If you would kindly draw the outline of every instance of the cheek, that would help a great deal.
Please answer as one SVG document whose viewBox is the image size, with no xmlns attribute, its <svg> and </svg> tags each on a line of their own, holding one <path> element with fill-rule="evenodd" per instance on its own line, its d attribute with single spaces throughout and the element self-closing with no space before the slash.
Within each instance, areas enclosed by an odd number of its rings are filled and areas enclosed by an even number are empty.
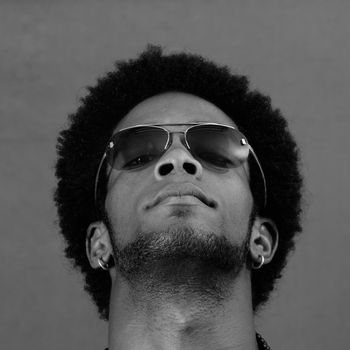
<svg viewBox="0 0 350 350">
<path fill-rule="evenodd" d="M 244 239 L 246 236 L 253 204 L 253 200 L 247 177 L 244 175 L 237 174 L 229 179 L 227 179 L 222 184 L 222 188 L 227 190 L 222 191 L 222 198 L 224 221 L 226 224 L 225 230 L 229 236 L 234 240 L 238 238 L 240 240 Z"/>
<path fill-rule="evenodd" d="M 105 203 L 105 208 L 115 232 L 117 241 L 123 245 L 132 240 L 139 225 L 136 215 L 137 195 L 140 182 L 131 176 L 125 176 L 125 173 L 118 173 L 111 178 L 108 185 L 108 190 Z"/>
</svg>

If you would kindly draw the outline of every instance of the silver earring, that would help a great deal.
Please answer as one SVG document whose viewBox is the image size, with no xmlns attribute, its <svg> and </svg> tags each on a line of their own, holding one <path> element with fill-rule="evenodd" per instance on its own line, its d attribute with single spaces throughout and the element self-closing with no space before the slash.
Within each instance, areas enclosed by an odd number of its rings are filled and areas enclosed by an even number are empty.
<svg viewBox="0 0 350 350">
<path fill-rule="evenodd" d="M 259 255 L 260 259 L 260 263 L 257 265 L 256 266 L 253 262 L 252 267 L 254 269 L 260 269 L 264 264 L 264 260 L 265 260 L 263 255 Z"/>
<path fill-rule="evenodd" d="M 103 270 L 108 270 L 109 268 L 108 262 L 107 264 L 105 261 L 104 262 L 102 258 L 98 258 L 98 263 Z"/>
</svg>

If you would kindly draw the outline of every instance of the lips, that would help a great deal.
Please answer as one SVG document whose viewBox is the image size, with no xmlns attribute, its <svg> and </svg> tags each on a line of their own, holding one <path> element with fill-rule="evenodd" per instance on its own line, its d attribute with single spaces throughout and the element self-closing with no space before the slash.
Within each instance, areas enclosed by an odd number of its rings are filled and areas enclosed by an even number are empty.
<svg viewBox="0 0 350 350">
<path fill-rule="evenodd" d="M 150 209 L 156 206 L 169 197 L 193 196 L 200 200 L 204 204 L 211 208 L 215 208 L 217 206 L 217 202 L 209 197 L 198 187 L 192 184 L 184 184 L 174 183 L 169 185 L 164 188 L 157 194 L 153 200 L 146 204 L 145 209 Z"/>
</svg>

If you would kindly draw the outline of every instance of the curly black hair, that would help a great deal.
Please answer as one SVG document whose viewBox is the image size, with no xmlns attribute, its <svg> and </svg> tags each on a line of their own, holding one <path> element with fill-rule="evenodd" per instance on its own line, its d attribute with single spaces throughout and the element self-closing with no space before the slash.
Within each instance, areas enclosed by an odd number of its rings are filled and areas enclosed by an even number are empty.
<svg viewBox="0 0 350 350">
<path fill-rule="evenodd" d="M 56 175 L 58 182 L 54 197 L 58 212 L 60 228 L 66 243 L 65 253 L 76 268 L 80 269 L 85 278 L 85 289 L 91 296 L 98 309 L 101 319 L 108 320 L 111 282 L 108 272 L 91 268 L 85 252 L 85 241 L 87 229 L 90 223 L 103 219 L 103 213 L 96 209 L 94 198 L 94 181 L 99 163 L 112 132 L 120 120 L 135 106 L 142 101 L 157 94 L 174 91 L 187 93 L 198 96 L 214 104 L 229 116 L 248 139 L 261 163 L 266 178 L 267 188 L 267 207 L 258 206 L 259 215 L 272 219 L 277 225 L 279 232 L 279 245 L 273 260 L 258 270 L 251 270 L 253 312 L 266 302 L 287 261 L 287 256 L 294 247 L 294 236 L 301 231 L 301 219 L 302 179 L 299 167 L 299 152 L 285 120 L 280 111 L 272 107 L 270 98 L 257 91 L 249 91 L 248 80 L 245 76 L 231 74 L 227 66 L 220 66 L 200 56 L 183 52 L 165 55 L 161 47 L 149 44 L 145 51 L 135 59 L 116 62 L 114 70 L 98 80 L 96 85 L 88 88 L 87 96 L 81 99 L 81 103 L 76 112 L 69 116 L 70 124 L 68 128 L 60 132 L 57 145 L 58 160 L 56 166 Z M 251 170 L 251 188 L 255 203 L 261 203 L 262 191 L 258 171 Z M 103 170 L 101 180 L 102 199 L 105 195 L 107 178 Z M 250 166 L 254 168 L 254 162 L 249 161 Z"/>
</svg>

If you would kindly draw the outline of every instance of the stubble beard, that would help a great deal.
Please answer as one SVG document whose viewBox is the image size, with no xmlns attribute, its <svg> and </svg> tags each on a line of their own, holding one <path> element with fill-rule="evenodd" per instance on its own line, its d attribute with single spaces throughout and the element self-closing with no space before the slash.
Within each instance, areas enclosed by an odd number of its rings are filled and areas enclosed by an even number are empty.
<svg viewBox="0 0 350 350">
<path fill-rule="evenodd" d="M 233 243 L 220 233 L 205 231 L 195 228 L 188 224 L 169 227 L 166 231 L 158 232 L 139 232 L 135 240 L 122 248 L 118 242 L 118 233 L 113 227 L 107 214 L 104 221 L 110 233 L 116 266 L 122 276 L 128 283 L 140 302 L 149 300 L 149 298 L 173 298 L 187 299 L 198 298 L 215 303 L 215 305 L 232 294 L 234 287 L 234 283 L 247 261 L 251 231 L 255 215 L 252 210 L 244 240 L 240 243 Z"/>
</svg>

